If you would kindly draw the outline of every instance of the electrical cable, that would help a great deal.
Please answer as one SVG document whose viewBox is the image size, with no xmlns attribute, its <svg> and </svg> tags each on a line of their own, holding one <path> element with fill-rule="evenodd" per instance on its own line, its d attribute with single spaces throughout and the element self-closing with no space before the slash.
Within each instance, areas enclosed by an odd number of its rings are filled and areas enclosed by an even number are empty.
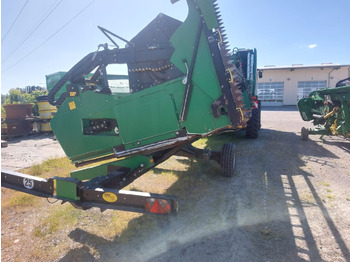
<svg viewBox="0 0 350 262">
<path fill-rule="evenodd" d="M 92 0 L 89 4 L 82 9 L 73 17 L 65 24 L 60 28 L 53 34 L 50 36 L 35 48 L 26 55 L 23 57 L 18 61 L 14 64 L 7 68 L 3 71 L 2 71 L 3 73 L 7 71 L 15 66 L 21 62 L 26 58 L 36 51 L 37 50 L 63 29 L 74 20 L 90 6 L 97 0 Z"/>
<path fill-rule="evenodd" d="M 59 201 L 59 199 L 55 199 L 54 201 L 49 200 L 49 197 L 46 198 L 46 199 L 48 203 L 53 204 L 54 204 Z"/>
<path fill-rule="evenodd" d="M 26 1 L 22 8 L 15 19 L 11 25 L 9 29 L 6 33 L 4 37 L 1 39 L 1 43 L 3 42 L 8 34 L 11 30 L 14 25 L 24 9 L 27 4 L 29 0 L 26 0 Z"/>
<path fill-rule="evenodd" d="M 5 59 L 1 62 L 2 64 L 6 62 L 6 60 L 10 57 L 25 43 L 33 34 L 40 26 L 52 13 L 59 5 L 63 0 L 60 0 L 54 7 L 40 22 L 28 36 L 12 51 Z"/>
</svg>

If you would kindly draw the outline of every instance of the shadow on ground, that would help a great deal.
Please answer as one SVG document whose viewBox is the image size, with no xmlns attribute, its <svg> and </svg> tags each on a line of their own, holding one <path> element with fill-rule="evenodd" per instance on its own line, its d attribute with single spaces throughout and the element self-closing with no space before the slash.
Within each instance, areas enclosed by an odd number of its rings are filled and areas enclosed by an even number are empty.
<svg viewBox="0 0 350 262">
<path fill-rule="evenodd" d="M 340 148 L 345 151 L 345 152 L 350 153 L 350 139 L 345 140 L 343 139 L 339 139 L 339 137 L 333 136 L 335 137 L 331 136 L 333 137 L 327 137 L 327 139 L 323 139 L 323 141 L 322 141 L 324 144 L 336 146 Z"/>
<path fill-rule="evenodd" d="M 46 138 L 48 138 L 54 140 L 55 138 L 52 132 L 49 132 L 40 134 L 36 133 L 33 133 L 21 136 L 14 136 L 7 138 L 5 135 L 4 138 L 8 143 L 9 144 L 15 144 L 28 141 L 32 142 L 33 141 L 39 141 L 39 142 Z"/>
<path fill-rule="evenodd" d="M 242 139 L 243 133 L 221 135 L 209 138 L 206 145 L 210 148 L 220 150 L 222 143 L 235 142 L 237 155 L 237 175 L 231 179 L 219 176 L 220 169 L 216 164 L 182 158 L 176 160 L 188 164 L 188 170 L 174 172 L 179 178 L 166 192 L 180 198 L 180 209 L 177 216 L 162 216 L 144 215 L 130 222 L 127 229 L 121 235 L 110 241 L 77 228 L 69 234 L 70 238 L 84 246 L 70 251 L 59 261 L 215 261 L 321 261 L 322 257 L 316 242 L 312 227 L 306 215 L 306 208 L 310 206 L 318 208 L 329 229 L 344 261 L 350 261 L 349 251 L 341 233 L 337 228 L 320 196 L 319 196 L 311 179 L 314 175 L 309 172 L 303 159 L 310 161 L 320 159 L 331 159 L 323 162 L 319 165 L 332 166 L 332 160 L 338 157 L 315 142 L 311 141 L 303 142 L 295 133 L 281 132 L 270 130 L 261 130 L 260 138 L 256 140 Z M 309 201 L 299 191 L 295 181 L 302 181 L 305 185 L 315 201 Z M 162 168 L 156 168 L 155 172 L 163 172 Z M 96 251 L 98 255 L 92 256 L 91 250 Z"/>
</svg>

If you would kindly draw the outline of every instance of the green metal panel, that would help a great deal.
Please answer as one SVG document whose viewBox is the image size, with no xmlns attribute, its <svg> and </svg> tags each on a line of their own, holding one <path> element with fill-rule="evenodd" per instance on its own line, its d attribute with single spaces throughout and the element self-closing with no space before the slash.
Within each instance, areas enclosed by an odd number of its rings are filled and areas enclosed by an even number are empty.
<svg viewBox="0 0 350 262">
<path fill-rule="evenodd" d="M 152 88 L 153 92 L 139 96 L 127 97 L 118 103 L 118 105 L 115 109 L 115 114 L 118 122 L 121 128 L 121 136 L 124 144 L 128 144 L 168 133 L 175 132 L 181 128 L 179 128 L 178 119 L 174 107 L 172 106 L 173 102 L 172 98 L 164 88 L 160 87 L 156 89 Z"/>
<path fill-rule="evenodd" d="M 50 91 L 55 85 L 66 73 L 67 72 L 57 72 L 52 74 L 46 75 L 46 82 L 47 90 Z M 69 83 L 66 83 L 59 92 L 55 95 L 55 99 L 57 100 L 60 96 L 62 93 L 66 92 L 66 85 Z"/>
<path fill-rule="evenodd" d="M 57 177 L 53 179 L 55 179 L 56 187 L 56 194 L 57 198 L 62 199 L 64 199 L 76 201 L 80 200 L 80 197 L 77 196 L 77 185 L 75 180 L 68 178 L 59 178 Z"/>
<path fill-rule="evenodd" d="M 213 101 L 208 94 L 203 91 L 204 90 L 195 85 L 192 92 L 191 102 L 189 105 L 188 115 L 186 120 L 184 123 L 189 133 L 203 134 L 212 132 L 214 129 L 231 125 L 229 120 L 225 115 L 217 119 L 213 117 L 211 109 L 211 105 Z"/>
<path fill-rule="evenodd" d="M 313 119 L 312 116 L 312 109 L 314 105 L 314 101 L 312 99 L 308 98 L 304 98 L 302 99 L 301 99 L 297 102 L 297 106 L 301 116 L 304 121 L 310 121 Z"/>
<path fill-rule="evenodd" d="M 218 26 L 217 20 L 212 2 L 214 1 L 210 0 L 198 0 L 197 3 L 203 15 L 203 18 L 209 30 L 210 29 L 217 28 Z"/>
<path fill-rule="evenodd" d="M 65 100 L 54 117 L 50 122 L 53 130 L 62 147 L 69 158 L 73 161 L 78 161 L 107 154 L 113 153 L 112 147 L 121 143 L 121 138 L 117 135 L 83 135 L 83 119 L 115 118 L 113 111 L 113 100 L 110 96 L 101 94 L 97 95 L 90 91 L 86 91 L 77 97 L 70 97 Z M 73 104 L 75 108 L 72 107 L 72 102 Z"/>
<path fill-rule="evenodd" d="M 108 154 L 113 153 L 112 148 L 125 143 L 127 149 L 133 148 L 154 142 L 171 138 L 176 136 L 176 131 L 180 129 L 177 112 L 174 106 L 175 102 L 173 97 L 176 96 L 178 100 L 182 99 L 183 91 L 171 96 L 168 89 L 175 89 L 168 85 L 163 85 L 147 89 L 130 96 L 120 97 L 116 95 L 109 95 L 97 94 L 91 91 L 87 91 L 80 94 L 80 96 L 67 98 L 51 121 L 51 125 L 66 154 L 73 161 L 79 161 Z M 117 120 L 119 127 L 119 135 L 115 134 L 83 135 L 83 119 L 99 119 L 102 118 L 109 118 Z M 72 102 L 75 106 L 74 110 L 69 106 Z"/>
<path fill-rule="evenodd" d="M 209 132 L 216 128 L 230 125 L 229 119 L 225 116 L 216 119 L 212 116 L 211 105 L 214 101 L 220 97 L 221 93 L 220 87 L 213 62 L 212 57 L 204 31 L 202 31 L 200 38 L 197 57 L 196 57 L 194 73 L 192 77 L 193 88 L 187 118 L 182 124 L 186 127 L 189 133 L 195 133 L 204 134 Z M 193 2 L 188 0 L 189 10 L 189 14 L 185 21 L 177 30 L 171 38 L 173 45 L 178 47 L 174 52 L 171 61 L 174 64 L 186 74 L 186 68 L 183 59 L 188 60 L 188 66 L 190 66 L 192 57 L 196 34 L 193 33 L 198 31 L 201 17 Z M 212 19 L 216 20 L 215 14 L 212 5 L 209 1 L 197 1 L 201 7 L 201 11 L 208 10 L 207 20 Z M 176 107 L 181 111 L 182 100 Z M 209 15 L 209 12 L 213 14 L 213 17 Z M 216 27 L 216 25 L 210 25 Z"/>
<path fill-rule="evenodd" d="M 254 48 L 252 52 L 253 52 L 254 56 L 253 67 L 253 80 L 252 85 L 250 89 L 252 96 L 257 96 L 257 50 Z"/>
<path fill-rule="evenodd" d="M 186 74 L 186 68 L 183 60 L 186 59 L 189 66 L 192 62 L 191 60 L 192 58 L 193 50 L 195 42 L 196 34 L 198 30 L 200 21 L 200 13 L 196 9 L 192 0 L 188 0 L 189 10 L 188 16 L 181 26 L 180 26 L 172 36 L 170 41 L 173 45 L 177 47 L 174 52 L 171 58 L 171 62 L 185 74 Z M 186 41 L 183 40 L 186 39 Z"/>
</svg>

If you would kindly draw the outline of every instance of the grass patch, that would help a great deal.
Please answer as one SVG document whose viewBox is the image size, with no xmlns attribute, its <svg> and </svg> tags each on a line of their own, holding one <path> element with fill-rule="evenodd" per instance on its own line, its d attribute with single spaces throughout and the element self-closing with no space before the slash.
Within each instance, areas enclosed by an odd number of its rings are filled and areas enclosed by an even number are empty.
<svg viewBox="0 0 350 262">
<path fill-rule="evenodd" d="M 33 235 L 37 237 L 44 237 L 52 234 L 64 227 L 72 225 L 78 222 L 81 216 L 83 211 L 75 208 L 73 206 L 66 204 L 54 209 L 50 212 L 49 216 L 44 219 L 41 223 L 35 227 L 33 231 Z"/>
<path fill-rule="evenodd" d="M 23 173 L 35 176 L 43 177 L 47 178 L 55 176 L 68 176 L 71 171 L 75 169 L 75 167 L 66 156 L 61 158 L 55 158 L 49 159 L 40 164 L 34 165 L 32 167 L 21 170 Z"/>
<path fill-rule="evenodd" d="M 28 173 L 34 176 L 41 176 L 44 172 L 44 170 L 40 164 L 37 164 L 29 168 Z"/>
<path fill-rule="evenodd" d="M 160 194 L 162 194 L 166 193 L 167 189 L 178 180 L 178 176 L 176 175 L 174 171 L 166 171 L 168 170 L 163 171 L 162 169 L 159 169 L 154 172 L 156 170 L 152 170 L 147 173 L 131 184 L 126 187 L 125 190 L 135 191 L 148 192 Z"/>
<path fill-rule="evenodd" d="M 301 195 L 300 198 L 301 201 L 307 203 L 312 204 L 316 204 L 316 201 L 312 194 L 304 194 L 306 195 Z"/>
<path fill-rule="evenodd" d="M 326 182 L 322 182 L 321 185 L 326 186 L 330 186 L 330 183 Z"/>
<path fill-rule="evenodd" d="M 326 197 L 331 200 L 335 199 L 335 196 L 330 194 L 327 194 Z"/>
<path fill-rule="evenodd" d="M 31 206 L 37 201 L 37 197 L 25 193 L 19 192 L 14 192 L 12 191 L 10 196 L 5 198 L 6 199 L 2 198 L 2 208 L 7 208 L 17 206 Z"/>
</svg>

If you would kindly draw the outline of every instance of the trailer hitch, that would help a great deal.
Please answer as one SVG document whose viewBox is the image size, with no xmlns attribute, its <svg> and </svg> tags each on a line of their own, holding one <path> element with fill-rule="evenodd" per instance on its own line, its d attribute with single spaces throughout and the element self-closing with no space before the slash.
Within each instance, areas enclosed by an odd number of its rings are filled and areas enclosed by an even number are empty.
<svg viewBox="0 0 350 262">
<path fill-rule="evenodd" d="M 177 212 L 178 208 L 178 201 L 176 197 L 172 196 L 148 193 L 132 191 L 119 190 L 107 188 L 100 188 L 86 187 L 83 182 L 77 179 L 73 178 L 54 177 L 49 179 L 46 179 L 17 172 L 5 170 L 1 170 L 1 186 L 18 191 L 41 197 L 49 198 L 53 198 L 71 203 L 74 207 L 83 209 L 85 210 L 94 207 L 100 208 L 102 212 L 108 209 L 120 210 L 133 212 L 163 214 L 173 214 Z"/>
</svg>

